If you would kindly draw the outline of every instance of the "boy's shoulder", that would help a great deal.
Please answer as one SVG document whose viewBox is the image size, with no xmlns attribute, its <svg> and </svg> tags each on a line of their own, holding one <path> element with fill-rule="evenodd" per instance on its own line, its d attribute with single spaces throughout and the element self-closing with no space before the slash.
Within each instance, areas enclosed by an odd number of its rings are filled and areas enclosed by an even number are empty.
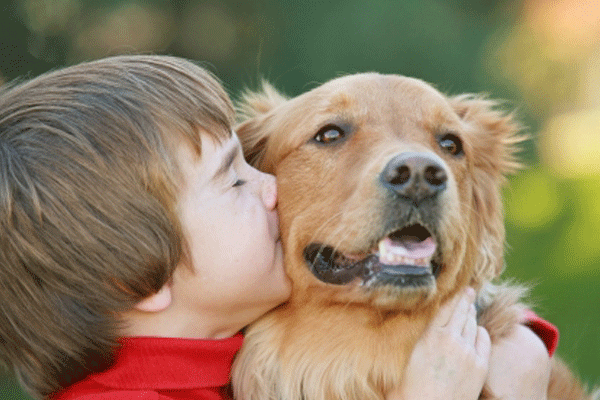
<svg viewBox="0 0 600 400">
<path fill-rule="evenodd" d="M 195 399 L 218 400 L 227 399 L 231 367 L 235 355 L 243 343 L 243 335 L 239 333 L 232 337 L 221 339 L 197 339 L 146 337 L 134 337 L 122 338 L 111 367 L 104 371 L 92 374 L 53 396 L 49 400 L 140 400 Z"/>
<path fill-rule="evenodd" d="M 87 378 L 54 395 L 50 396 L 50 400 L 137 400 L 166 400 L 171 398 L 162 396 L 158 392 L 151 390 L 137 390 L 107 389 L 104 385 L 100 384 L 93 379 Z"/>
<path fill-rule="evenodd" d="M 72 396 L 61 396 L 55 399 L 57 400 L 171 400 L 172 398 L 161 395 L 153 391 L 111 391 L 111 392 L 84 394 L 75 394 Z"/>
<path fill-rule="evenodd" d="M 136 390 L 108 389 L 103 385 L 88 377 L 64 390 L 55 394 L 50 396 L 50 400 L 135 400 L 165 400 L 169 397 L 160 396 L 158 392 L 151 390 Z"/>
</svg>

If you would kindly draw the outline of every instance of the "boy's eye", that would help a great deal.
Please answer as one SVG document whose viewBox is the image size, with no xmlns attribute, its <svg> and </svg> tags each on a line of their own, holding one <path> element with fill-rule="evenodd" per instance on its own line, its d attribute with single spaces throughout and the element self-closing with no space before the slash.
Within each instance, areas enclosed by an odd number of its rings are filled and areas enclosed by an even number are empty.
<svg viewBox="0 0 600 400">
<path fill-rule="evenodd" d="M 246 181 L 241 179 L 237 179 L 233 185 L 233 187 L 236 187 L 241 186 L 246 183 Z"/>
</svg>

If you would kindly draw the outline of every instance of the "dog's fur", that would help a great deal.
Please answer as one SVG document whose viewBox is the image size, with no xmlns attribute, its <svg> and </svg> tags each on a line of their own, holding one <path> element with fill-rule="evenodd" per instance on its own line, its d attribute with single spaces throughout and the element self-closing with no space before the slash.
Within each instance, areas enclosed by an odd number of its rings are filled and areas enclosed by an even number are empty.
<svg viewBox="0 0 600 400">
<path fill-rule="evenodd" d="M 507 334 L 514 325 L 523 321 L 522 288 L 489 283 L 503 271 L 504 229 L 500 189 L 507 175 L 520 167 L 515 159 L 520 127 L 512 115 L 498 111 L 496 102 L 468 94 L 449 98 L 418 79 L 372 73 L 340 77 L 293 99 L 285 98 L 265 82 L 261 92 L 246 94 L 241 103 L 242 123 L 237 129 L 248 160 L 259 169 L 277 175 L 282 240 L 286 257 L 286 270 L 294 285 L 290 300 L 247 329 L 245 343 L 234 367 L 233 384 L 237 400 L 355 400 L 378 399 L 400 383 L 410 351 L 441 304 L 469 284 L 479 290 L 480 320 L 488 330 L 493 341 Z M 433 260 L 440 269 L 417 279 L 379 276 L 379 267 L 364 268 L 355 277 L 342 274 L 339 282 L 316 278 L 319 273 L 335 275 L 376 251 L 378 240 L 407 225 L 426 226 L 437 245 Z M 580 384 L 558 360 L 551 379 L 549 398 L 572 399 L 587 398 Z M 343 254 L 337 270 L 314 254 L 327 248 Z M 395 174 L 408 153 L 411 173 L 410 189 Z M 423 162 L 436 165 L 429 187 L 419 169 Z M 389 167 L 398 156 L 399 162 Z"/>
</svg>

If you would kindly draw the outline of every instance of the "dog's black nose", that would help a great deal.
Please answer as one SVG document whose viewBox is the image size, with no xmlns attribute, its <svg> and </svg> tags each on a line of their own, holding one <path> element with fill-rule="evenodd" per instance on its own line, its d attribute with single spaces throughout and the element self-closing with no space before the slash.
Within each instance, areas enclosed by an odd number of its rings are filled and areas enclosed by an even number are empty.
<svg viewBox="0 0 600 400">
<path fill-rule="evenodd" d="M 444 166 L 434 156 L 427 153 L 407 152 L 396 156 L 389 161 L 380 175 L 380 178 L 384 186 L 401 196 L 411 200 L 417 204 L 423 200 L 434 197 L 446 188 L 446 183 L 448 178 Z"/>
</svg>

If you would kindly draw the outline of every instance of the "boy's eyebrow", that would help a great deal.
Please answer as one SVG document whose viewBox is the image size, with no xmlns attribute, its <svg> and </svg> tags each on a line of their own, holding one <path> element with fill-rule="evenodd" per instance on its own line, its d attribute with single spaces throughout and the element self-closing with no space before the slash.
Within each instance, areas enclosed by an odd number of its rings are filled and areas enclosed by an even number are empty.
<svg viewBox="0 0 600 400">
<path fill-rule="evenodd" d="M 213 176 L 213 179 L 219 178 L 219 177 L 227 172 L 233 163 L 236 158 L 238 154 L 238 147 L 239 146 L 235 145 L 229 149 L 225 155 L 220 165 Z"/>
</svg>

